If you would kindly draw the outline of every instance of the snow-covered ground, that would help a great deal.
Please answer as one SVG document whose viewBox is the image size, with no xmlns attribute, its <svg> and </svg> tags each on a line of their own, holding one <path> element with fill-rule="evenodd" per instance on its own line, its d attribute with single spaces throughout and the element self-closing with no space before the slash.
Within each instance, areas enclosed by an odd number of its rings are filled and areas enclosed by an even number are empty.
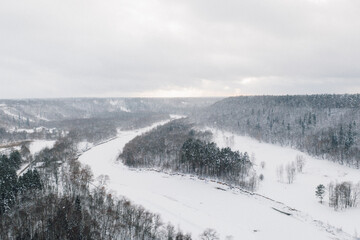
<svg viewBox="0 0 360 240">
<path fill-rule="evenodd" d="M 144 170 L 132 170 L 115 160 L 126 143 L 143 132 L 150 130 L 153 126 L 139 130 L 119 132 L 118 138 L 94 147 L 80 156 L 79 161 L 90 166 L 95 176 L 106 175 L 110 177 L 108 188 L 130 199 L 134 202 L 142 205 L 152 212 L 159 213 L 165 222 L 169 221 L 186 232 L 191 232 L 195 240 L 205 228 L 214 228 L 220 234 L 221 240 L 233 236 L 227 239 L 274 239 L 278 240 L 287 239 L 335 239 L 350 239 L 350 237 L 342 232 L 338 232 L 331 228 L 315 222 L 311 217 L 307 218 L 295 211 L 291 217 L 272 209 L 276 208 L 285 211 L 290 211 L 286 206 L 255 195 L 247 194 L 235 189 L 210 181 L 201 180 L 195 177 L 184 175 L 184 176 Z"/>
<path fill-rule="evenodd" d="M 31 154 L 34 155 L 41 151 L 42 150 L 46 148 L 52 148 L 54 145 L 56 141 L 52 140 L 35 140 L 31 142 L 29 148 Z"/>
<path fill-rule="evenodd" d="M 242 152 L 247 152 L 255 157 L 255 168 L 258 174 L 263 174 L 265 179 L 261 182 L 257 192 L 271 198 L 284 203 L 305 213 L 315 219 L 335 226 L 352 235 L 358 235 L 360 238 L 360 207 L 356 208 L 336 211 L 328 206 L 328 195 L 325 196 L 323 205 L 321 205 L 315 195 L 315 189 L 317 185 L 322 184 L 326 186 L 331 182 L 338 182 L 349 181 L 355 184 L 360 181 L 360 169 L 354 169 L 331 162 L 327 160 L 318 159 L 294 149 L 260 142 L 254 139 L 247 137 L 235 135 L 230 133 L 211 129 L 214 134 L 214 141 L 221 147 L 230 147 L 234 150 L 238 150 Z M 277 167 L 281 165 L 285 166 L 289 163 L 294 162 L 297 155 L 303 155 L 306 160 L 303 172 L 296 175 L 294 183 L 290 184 L 285 183 L 286 174 L 284 171 L 284 181 L 280 182 L 276 172 Z M 261 168 L 261 162 L 265 162 L 265 169 Z"/>
<path fill-rule="evenodd" d="M 94 145 L 93 143 L 85 141 L 81 141 L 83 142 L 79 142 L 77 146 L 78 151 L 81 153 L 86 151 L 93 147 Z"/>
<path fill-rule="evenodd" d="M 29 148 L 30 154 L 34 155 L 41 151 L 42 150 L 47 147 L 50 148 L 52 148 L 56 141 L 52 140 L 26 140 L 30 142 Z M 12 147 L 8 147 L 0 148 L 0 153 L 4 154 L 8 154 L 12 151 L 16 150 L 20 151 L 21 147 L 19 143 L 18 145 Z"/>
</svg>

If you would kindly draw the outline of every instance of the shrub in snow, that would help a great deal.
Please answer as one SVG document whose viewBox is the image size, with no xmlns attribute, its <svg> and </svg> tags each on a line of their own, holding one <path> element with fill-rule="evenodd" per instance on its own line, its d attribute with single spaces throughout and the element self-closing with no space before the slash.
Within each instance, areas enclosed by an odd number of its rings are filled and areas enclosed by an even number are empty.
<svg viewBox="0 0 360 240">
<path fill-rule="evenodd" d="M 207 228 L 209 229 L 207 229 L 200 235 L 200 239 L 203 240 L 219 240 L 219 237 L 216 231 L 213 229 Z"/>
<path fill-rule="evenodd" d="M 259 180 L 262 181 L 264 180 L 264 175 L 262 174 L 259 175 Z"/>
<path fill-rule="evenodd" d="M 260 165 L 263 170 L 265 167 L 265 162 L 263 160 Z"/>
</svg>

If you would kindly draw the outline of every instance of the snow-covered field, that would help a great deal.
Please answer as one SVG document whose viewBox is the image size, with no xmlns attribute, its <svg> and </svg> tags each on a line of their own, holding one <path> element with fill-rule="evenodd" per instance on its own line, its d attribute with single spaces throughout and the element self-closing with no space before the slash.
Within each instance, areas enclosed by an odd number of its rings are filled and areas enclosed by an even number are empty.
<svg viewBox="0 0 360 240">
<path fill-rule="evenodd" d="M 45 148 L 52 148 L 54 145 L 56 141 L 54 140 L 26 140 L 31 142 L 30 143 L 29 148 L 30 154 L 35 155 Z M 20 151 L 21 147 L 20 145 L 16 145 L 18 146 L 10 147 L 0 148 L 0 153 L 5 154 L 9 154 L 11 151 L 16 150 Z"/>
<path fill-rule="evenodd" d="M 52 140 L 35 140 L 31 142 L 29 148 L 31 154 L 34 155 L 38 153 L 42 150 L 46 148 L 52 148 L 54 145 L 56 141 Z"/>
<path fill-rule="evenodd" d="M 360 169 L 354 169 L 331 162 L 327 160 L 318 159 L 294 149 L 260 142 L 249 137 L 239 136 L 226 132 L 210 129 L 214 134 L 214 141 L 221 147 L 230 147 L 234 150 L 238 150 L 242 152 L 246 151 L 251 155 L 255 156 L 255 168 L 258 174 L 263 174 L 264 178 L 257 192 L 271 198 L 284 203 L 310 216 L 315 219 L 335 226 L 352 235 L 358 235 L 360 238 L 360 208 L 341 210 L 336 211 L 328 206 L 328 195 L 325 195 L 323 206 L 315 196 L 315 189 L 317 185 L 322 184 L 326 186 L 331 182 L 338 182 L 349 181 L 355 184 L 360 181 Z M 278 166 L 294 162 L 297 155 L 303 155 L 306 160 L 303 172 L 296 175 L 294 183 L 290 184 L 285 183 L 286 174 L 284 171 L 284 181 L 280 182 L 276 172 Z M 265 162 L 265 167 L 261 169 L 261 162 Z"/>
<path fill-rule="evenodd" d="M 287 239 L 352 239 L 346 234 L 316 222 L 312 218 L 297 212 L 292 212 L 294 216 L 288 216 L 273 209 L 274 208 L 285 211 L 291 211 L 286 206 L 255 195 L 247 194 L 235 189 L 210 181 L 201 180 L 195 177 L 176 175 L 144 170 L 133 170 L 116 161 L 116 158 L 126 143 L 143 132 L 150 130 L 154 126 L 138 130 L 119 132 L 118 138 L 94 147 L 80 156 L 79 160 L 84 164 L 89 164 L 96 178 L 101 175 L 108 175 L 110 179 L 108 188 L 130 199 L 134 202 L 142 205 L 152 212 L 159 213 L 165 222 L 169 221 L 186 232 L 191 232 L 195 240 L 205 228 L 214 228 L 220 235 L 221 239 L 263 239 L 274 239 L 278 240 Z M 282 193 L 280 189 L 290 187 L 283 183 L 272 191 L 270 175 L 268 181 L 260 189 L 261 193 L 268 194 L 275 198 Z M 333 211 L 323 206 L 318 206 L 312 195 L 313 207 L 324 208 L 324 213 Z M 256 149 L 262 151 L 259 145 L 250 150 L 256 153 L 258 161 L 261 161 L 261 154 L 257 154 Z M 267 155 L 269 162 L 276 155 Z M 219 133 L 217 142 L 223 137 Z M 315 188 L 308 190 L 313 193 Z M 270 162 L 265 169 L 270 168 Z M 305 171 L 311 171 L 307 167 Z M 290 151 L 288 148 L 283 151 Z M 277 146 L 272 147 L 277 150 Z M 245 149 L 247 146 L 242 145 Z"/>
</svg>

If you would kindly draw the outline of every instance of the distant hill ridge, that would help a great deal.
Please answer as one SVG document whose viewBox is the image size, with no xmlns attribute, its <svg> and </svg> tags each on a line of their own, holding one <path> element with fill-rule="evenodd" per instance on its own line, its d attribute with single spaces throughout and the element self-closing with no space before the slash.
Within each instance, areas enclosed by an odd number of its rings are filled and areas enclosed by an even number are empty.
<svg viewBox="0 0 360 240">
<path fill-rule="evenodd" d="M 317 94 L 315 95 L 280 95 L 278 96 L 274 95 L 252 96 L 244 96 L 232 97 L 226 98 L 215 103 L 214 106 L 220 104 L 226 103 L 227 104 L 243 104 L 251 102 L 261 104 L 265 106 L 273 106 L 271 105 L 294 107 L 301 107 L 324 108 L 356 108 L 360 107 L 360 94 Z"/>
<path fill-rule="evenodd" d="M 107 117 L 108 115 L 132 113 L 141 112 L 176 113 L 183 114 L 192 109 L 210 105 L 220 99 L 216 98 L 65 98 L 63 99 L 31 99 L 9 100 L 0 100 L 0 127 L 7 127 L 11 126 L 22 127 L 31 127 L 38 126 L 50 121 L 54 121 L 100 117 Z"/>
</svg>

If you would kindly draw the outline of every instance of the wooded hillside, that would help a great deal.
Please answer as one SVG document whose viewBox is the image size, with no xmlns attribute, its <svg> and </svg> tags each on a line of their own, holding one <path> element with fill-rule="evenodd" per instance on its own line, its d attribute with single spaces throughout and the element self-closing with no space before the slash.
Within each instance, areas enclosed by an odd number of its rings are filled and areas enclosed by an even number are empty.
<svg viewBox="0 0 360 240">
<path fill-rule="evenodd" d="M 209 125 L 218 128 L 231 131 L 238 134 L 247 135 L 266 142 L 292 146 L 313 155 L 333 160 L 333 161 L 360 168 L 360 143 L 359 139 L 360 109 L 360 94 L 354 95 L 314 95 L 292 96 L 247 96 L 227 98 L 212 105 L 194 117 L 201 124 Z"/>
</svg>

